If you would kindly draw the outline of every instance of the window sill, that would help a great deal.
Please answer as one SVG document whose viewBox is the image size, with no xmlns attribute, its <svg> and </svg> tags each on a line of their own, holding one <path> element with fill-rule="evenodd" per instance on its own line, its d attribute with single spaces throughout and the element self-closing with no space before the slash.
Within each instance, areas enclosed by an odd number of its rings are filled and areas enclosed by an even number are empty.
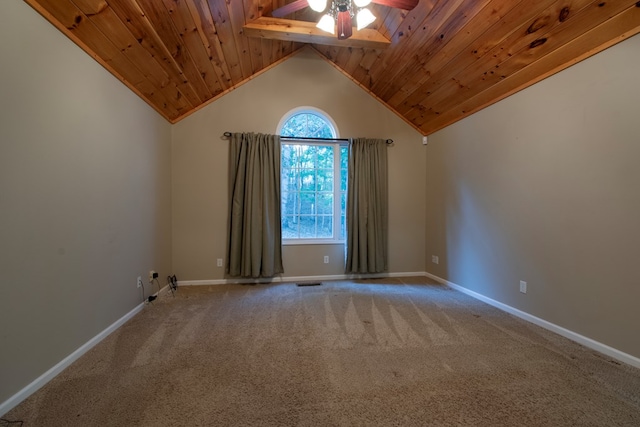
<svg viewBox="0 0 640 427">
<path fill-rule="evenodd" d="M 345 241 L 322 239 L 282 239 L 282 246 L 306 245 L 344 245 Z"/>
</svg>

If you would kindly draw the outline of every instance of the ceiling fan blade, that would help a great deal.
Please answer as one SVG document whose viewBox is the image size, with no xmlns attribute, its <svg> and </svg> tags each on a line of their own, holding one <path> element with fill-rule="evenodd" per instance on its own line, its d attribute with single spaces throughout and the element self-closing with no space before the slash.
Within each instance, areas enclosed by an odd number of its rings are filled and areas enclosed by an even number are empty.
<svg viewBox="0 0 640 427">
<path fill-rule="evenodd" d="M 272 11 L 272 16 L 277 18 L 281 18 L 304 8 L 308 6 L 308 0 L 297 0 L 293 2 Z"/>
<path fill-rule="evenodd" d="M 419 2 L 419 0 L 372 0 L 372 3 L 398 8 L 406 10 L 412 10 Z"/>
<path fill-rule="evenodd" d="M 347 11 L 345 12 L 339 12 L 337 18 L 337 38 L 340 40 L 347 39 L 352 36 L 353 29 L 352 28 L 352 20 L 349 12 Z"/>
</svg>

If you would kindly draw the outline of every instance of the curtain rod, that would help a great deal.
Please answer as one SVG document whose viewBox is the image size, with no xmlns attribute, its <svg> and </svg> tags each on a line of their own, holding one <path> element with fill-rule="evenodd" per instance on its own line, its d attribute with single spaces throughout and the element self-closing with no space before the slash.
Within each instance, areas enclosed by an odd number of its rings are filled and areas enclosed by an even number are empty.
<svg viewBox="0 0 640 427">
<path fill-rule="evenodd" d="M 349 139 L 345 138 L 324 138 L 302 137 L 296 137 L 284 136 L 280 136 L 281 139 L 305 140 L 326 141 L 349 142 Z M 227 137 L 231 137 L 233 133 L 229 132 L 224 132 L 223 136 Z M 394 141 L 391 139 L 386 139 L 386 144 L 389 145 L 393 144 Z"/>
</svg>

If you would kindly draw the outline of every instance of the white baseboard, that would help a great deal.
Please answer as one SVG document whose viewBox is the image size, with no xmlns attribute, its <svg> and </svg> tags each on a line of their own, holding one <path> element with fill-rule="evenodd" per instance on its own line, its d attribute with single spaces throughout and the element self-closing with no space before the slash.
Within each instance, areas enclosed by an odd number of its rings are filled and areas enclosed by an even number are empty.
<svg viewBox="0 0 640 427">
<path fill-rule="evenodd" d="M 51 380 L 110 334 L 138 313 L 145 307 L 143 302 L 97 335 L 84 344 L 72 353 L 36 379 L 6 401 L 0 404 L 0 416 L 4 415 Z"/>
<path fill-rule="evenodd" d="M 426 276 L 481 301 L 529 322 L 537 325 L 603 354 L 637 368 L 640 368 L 640 358 L 633 356 L 567 329 L 517 309 L 451 282 L 429 273 L 425 273 Z"/>
<path fill-rule="evenodd" d="M 425 276 L 425 272 L 401 272 L 397 273 L 363 274 L 351 274 L 308 276 L 279 276 L 272 278 L 260 278 L 256 279 L 246 278 L 238 278 L 178 281 L 179 286 L 219 285 L 228 284 L 276 283 L 311 281 L 344 280 L 366 279 L 392 277 L 404 277 Z"/>
</svg>

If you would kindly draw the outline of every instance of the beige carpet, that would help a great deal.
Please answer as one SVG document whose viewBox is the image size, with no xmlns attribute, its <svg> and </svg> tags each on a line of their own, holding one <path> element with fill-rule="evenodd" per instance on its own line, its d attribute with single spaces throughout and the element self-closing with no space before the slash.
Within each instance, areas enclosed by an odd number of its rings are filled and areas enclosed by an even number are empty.
<svg viewBox="0 0 640 427">
<path fill-rule="evenodd" d="M 223 286 L 179 288 L 175 298 L 165 294 L 3 418 L 24 421 L 24 426 L 505 426 L 640 426 L 640 371 L 610 359 L 443 286 L 436 285 L 423 278 L 399 278 L 352 282 L 325 282 L 322 286 L 298 287 L 293 284 Z"/>
</svg>

